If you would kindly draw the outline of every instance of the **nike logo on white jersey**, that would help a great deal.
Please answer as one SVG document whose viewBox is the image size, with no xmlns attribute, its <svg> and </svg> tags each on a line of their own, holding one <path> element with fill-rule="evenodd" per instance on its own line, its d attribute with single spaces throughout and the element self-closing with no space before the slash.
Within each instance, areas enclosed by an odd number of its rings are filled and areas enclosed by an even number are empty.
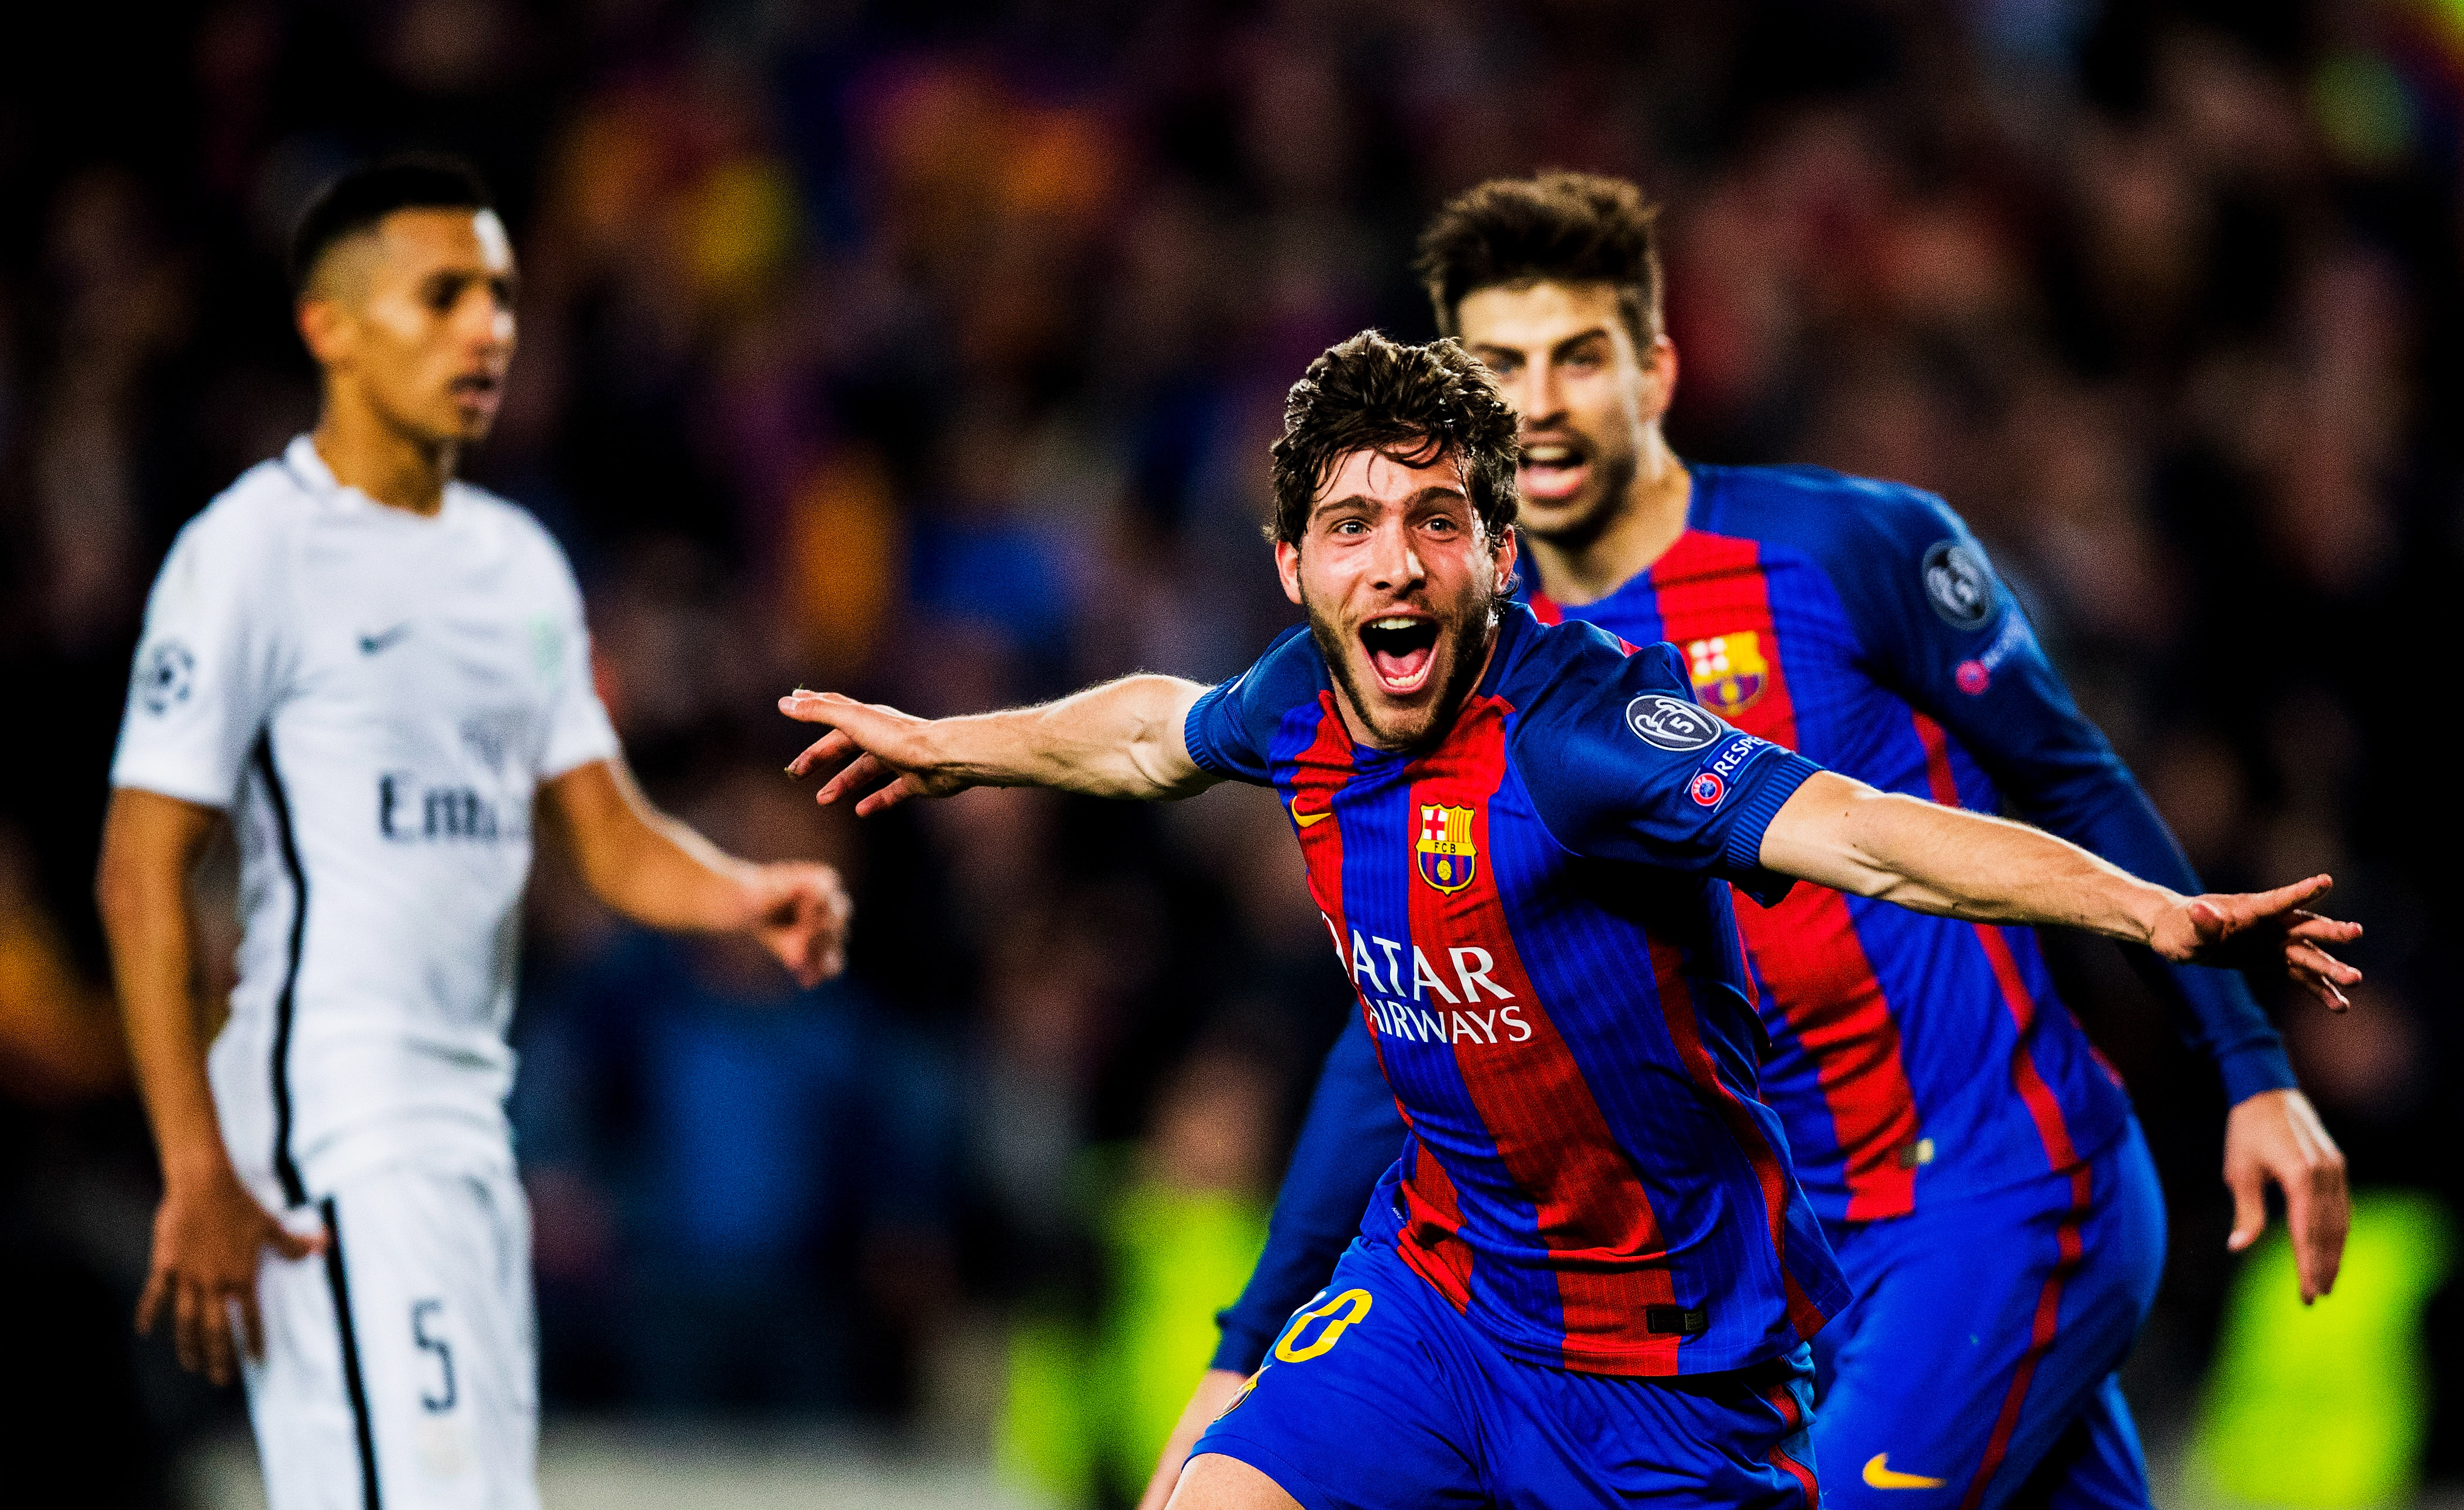
<svg viewBox="0 0 2464 1510">
<path fill-rule="evenodd" d="M 363 654 L 374 655 L 389 647 L 408 635 L 411 629 L 411 624 L 404 623 L 373 636 L 363 632 L 359 637 L 359 646 Z"/>
</svg>

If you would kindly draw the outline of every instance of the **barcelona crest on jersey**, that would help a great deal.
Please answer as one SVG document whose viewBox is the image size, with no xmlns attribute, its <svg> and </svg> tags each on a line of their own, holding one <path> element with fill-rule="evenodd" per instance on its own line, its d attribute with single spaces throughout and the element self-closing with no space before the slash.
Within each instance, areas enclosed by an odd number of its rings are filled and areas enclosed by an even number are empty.
<svg viewBox="0 0 2464 1510">
<path fill-rule="evenodd" d="M 1706 708 L 1730 719 L 1759 697 L 1767 685 L 1769 670 L 1755 631 L 1742 631 L 1687 642 L 1685 649 L 1690 680 L 1700 702 Z"/>
<path fill-rule="evenodd" d="M 1421 804 L 1416 854 L 1418 868 L 1422 881 L 1449 895 L 1470 885 L 1475 872 L 1476 851 L 1471 836 L 1474 811 L 1471 807 Z"/>
</svg>

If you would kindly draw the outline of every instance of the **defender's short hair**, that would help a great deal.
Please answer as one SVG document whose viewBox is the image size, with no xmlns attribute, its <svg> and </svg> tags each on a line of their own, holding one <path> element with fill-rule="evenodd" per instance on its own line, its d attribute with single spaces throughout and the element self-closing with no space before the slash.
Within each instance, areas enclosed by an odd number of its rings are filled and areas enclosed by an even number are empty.
<svg viewBox="0 0 2464 1510">
<path fill-rule="evenodd" d="M 478 172 L 462 159 L 439 154 L 408 153 L 392 156 L 350 169 L 325 185 L 310 202 L 295 228 L 289 247 L 288 271 L 295 296 L 305 295 L 320 262 L 337 244 L 379 225 L 388 215 L 400 209 L 428 208 L 484 210 L 495 208 Z"/>
<path fill-rule="evenodd" d="M 1287 395 L 1284 433 L 1271 449 L 1274 513 L 1266 532 L 1278 542 L 1299 545 L 1319 491 L 1343 456 L 1371 449 L 1415 466 L 1451 455 L 1460 466 L 1473 508 L 1492 544 L 1502 540 L 1520 508 L 1515 474 L 1519 454 L 1516 417 L 1486 368 L 1451 338 L 1418 346 L 1398 343 L 1373 330 L 1360 333 L 1320 355 Z"/>
<path fill-rule="evenodd" d="M 1525 286 L 1541 281 L 1610 284 L 1616 291 L 1621 315 L 1639 348 L 1647 349 L 1662 334 L 1662 286 L 1657 230 L 1660 209 L 1630 182 L 1586 173 L 1550 170 L 1529 178 L 1491 180 L 1449 200 L 1423 231 L 1412 268 L 1431 299 L 1439 330 L 1449 336 L 1460 335 L 1458 314 L 1463 298 L 1485 288 Z"/>
</svg>

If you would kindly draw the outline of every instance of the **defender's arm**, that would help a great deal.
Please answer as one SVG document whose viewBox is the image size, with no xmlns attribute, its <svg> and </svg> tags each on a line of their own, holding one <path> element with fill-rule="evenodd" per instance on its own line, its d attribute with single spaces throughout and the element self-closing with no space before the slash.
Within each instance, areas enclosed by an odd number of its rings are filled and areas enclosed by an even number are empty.
<svg viewBox="0 0 2464 1510">
<path fill-rule="evenodd" d="M 2362 974 L 2326 953 L 2325 945 L 2359 937 L 2361 925 L 2319 917 L 2301 908 L 2333 886 L 2324 875 L 2266 893 L 2189 897 L 2136 878 L 2067 842 L 2020 824 L 1876 790 L 1833 772 L 1812 776 L 1782 806 L 1761 840 L 1760 862 L 1771 870 L 1926 912 L 1988 923 L 2069 926 L 2148 946 L 2168 960 L 2214 962 L 2240 952 L 2277 952 L 2289 974 L 2334 1008 L 2345 1005 L 2340 987 L 2359 982 Z"/>
<path fill-rule="evenodd" d="M 590 890 L 614 909 L 649 927 L 673 931 L 747 932 L 759 937 L 804 986 L 810 986 L 840 972 L 850 906 L 837 873 L 829 865 L 807 863 L 755 864 L 729 856 L 683 822 L 658 810 L 644 796 L 621 759 L 592 761 L 552 778 L 541 785 L 539 809 L 565 843 Z"/>
<path fill-rule="evenodd" d="M 121 787 L 109 799 L 96 888 L 137 1081 L 157 1143 L 165 1190 L 154 1229 L 150 1269 L 137 1314 L 138 1331 L 147 1333 L 165 1305 L 173 1315 L 175 1344 L 182 1366 L 225 1385 L 235 1371 L 227 1303 L 238 1301 L 249 1354 L 262 1355 L 255 1276 L 265 1247 L 293 1259 L 321 1248 L 321 1239 L 296 1237 L 262 1208 L 241 1184 L 220 1132 L 206 1069 L 206 1050 L 191 993 L 191 923 L 187 880 L 223 814 L 215 809 L 136 788 Z"/>
<path fill-rule="evenodd" d="M 831 730 L 787 767 L 796 777 L 844 759 L 848 762 L 821 788 L 817 799 L 825 804 L 862 792 L 855 812 L 868 817 L 913 796 L 944 797 L 972 786 L 1042 786 L 1106 798 L 1155 800 L 1190 796 L 1219 779 L 1199 767 L 1187 749 L 1184 722 L 1206 688 L 1176 677 L 1133 675 L 1045 705 L 979 715 L 929 720 L 830 693 L 799 692 L 780 700 L 782 713 Z"/>
</svg>

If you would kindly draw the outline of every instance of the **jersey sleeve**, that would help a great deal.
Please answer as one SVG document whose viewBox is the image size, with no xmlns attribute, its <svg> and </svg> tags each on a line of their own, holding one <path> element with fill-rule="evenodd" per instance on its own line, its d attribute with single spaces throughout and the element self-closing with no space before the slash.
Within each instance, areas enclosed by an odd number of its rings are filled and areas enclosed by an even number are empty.
<svg viewBox="0 0 2464 1510">
<path fill-rule="evenodd" d="M 176 538 L 150 593 L 111 774 L 112 786 L 143 789 L 219 810 L 233 804 L 252 748 L 291 682 L 297 649 L 297 607 L 283 538 L 242 500 L 228 500 L 192 520 Z"/>
<path fill-rule="evenodd" d="M 1355 1011 L 1325 1061 L 1271 1215 L 1266 1244 L 1239 1301 L 1217 1315 L 1221 1337 L 1210 1367 L 1245 1374 L 1258 1369 L 1284 1322 L 1328 1281 L 1342 1252 L 1358 1231 L 1375 1187 L 1401 1149 L 1406 1128 L 1382 1073 L 1364 1021 Z"/>
<path fill-rule="evenodd" d="M 1939 499 L 1907 491 L 1873 510 L 1871 537 L 1853 555 L 1862 565 L 1847 595 L 1877 675 L 1958 738 L 2024 818 L 2136 875 L 2188 895 L 2204 889 L 2191 866 L 2127 768 L 2079 708 L 2040 646 L 2021 607 L 1960 517 Z M 2297 1083 L 2279 1039 L 2239 974 L 2216 968 L 2168 964 L 2147 951 L 2132 951 L 2133 962 L 2183 1021 L 2186 1038 L 2215 1062 L 2231 1102 Z"/>
<path fill-rule="evenodd" d="M 1315 660 L 1306 626 L 1295 626 L 1278 637 L 1250 668 L 1204 692 L 1189 711 L 1184 724 L 1184 739 L 1189 755 L 1200 768 L 1220 777 L 1262 785 L 1270 783 L 1269 763 L 1272 738 L 1290 708 L 1314 698 L 1316 686 Z"/>
<path fill-rule="evenodd" d="M 534 626 L 534 652 L 542 674 L 550 679 L 547 730 L 538 777 L 545 781 L 595 761 L 614 758 L 622 748 L 596 686 L 583 597 L 562 552 L 541 530 L 540 542 L 552 558 L 557 602 L 548 618 Z"/>
<path fill-rule="evenodd" d="M 1569 666 L 1520 722 L 1512 741 L 1513 754 L 1545 827 L 1566 848 L 1583 856 L 1720 875 L 1768 906 L 1785 895 L 1793 882 L 1760 865 L 1761 839 L 1781 806 L 1820 766 L 1781 746 L 1740 732 L 1695 703 L 1676 649 L 1662 643 L 1622 657 L 1603 634 L 1596 651 Z"/>
</svg>

